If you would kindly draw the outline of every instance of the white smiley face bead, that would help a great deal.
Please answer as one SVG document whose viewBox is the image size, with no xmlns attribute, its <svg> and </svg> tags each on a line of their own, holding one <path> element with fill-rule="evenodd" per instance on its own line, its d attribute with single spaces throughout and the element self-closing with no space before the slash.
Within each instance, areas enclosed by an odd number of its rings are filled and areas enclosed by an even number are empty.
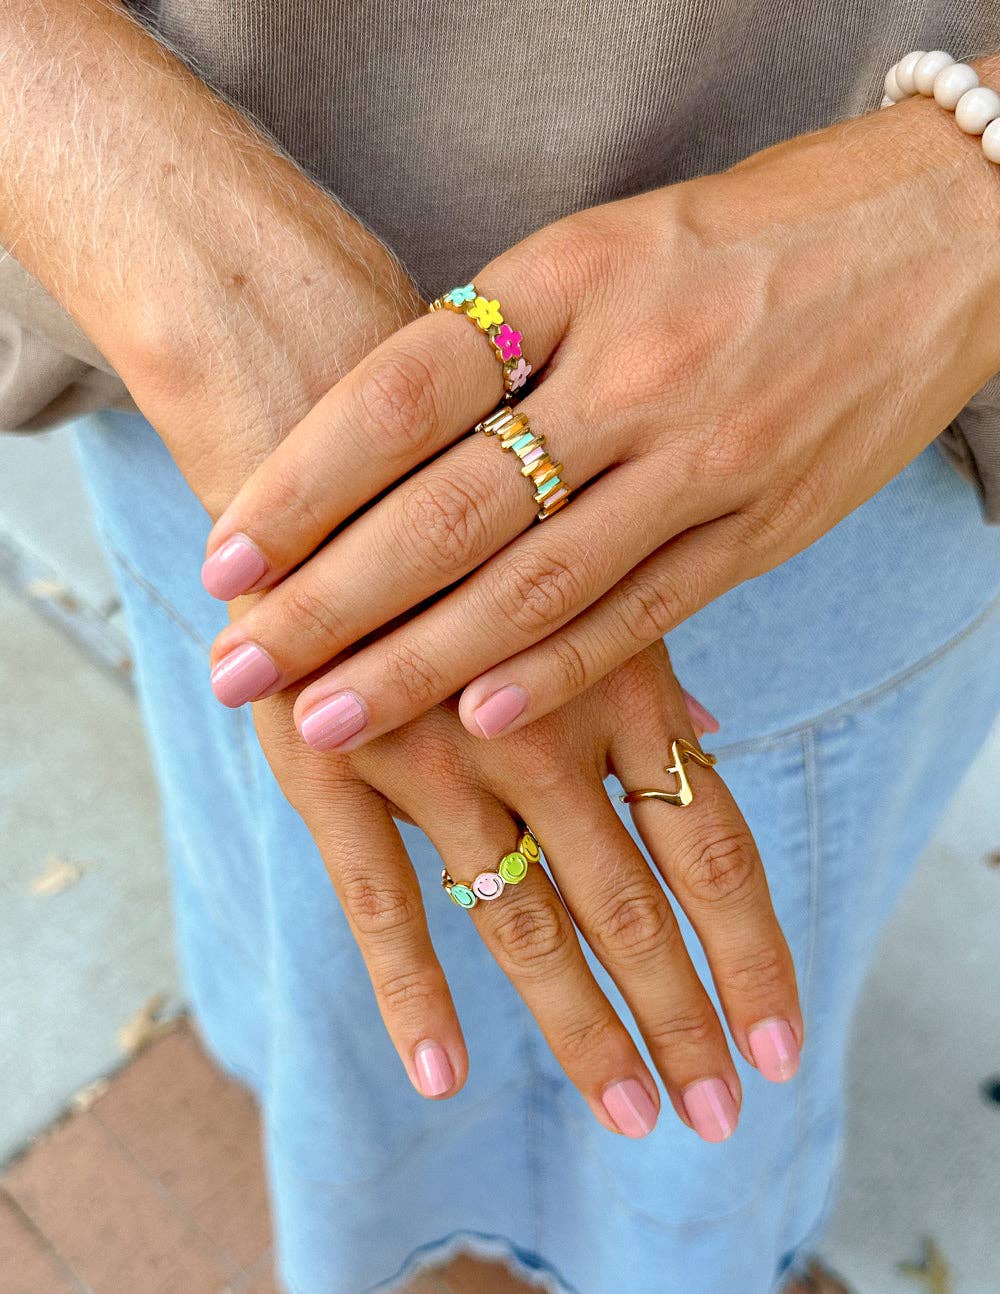
<svg viewBox="0 0 1000 1294">
<path fill-rule="evenodd" d="M 477 898 L 487 901 L 496 899 L 502 892 L 505 884 L 503 878 L 496 872 L 487 871 L 479 874 L 472 883 L 472 890 Z"/>
</svg>

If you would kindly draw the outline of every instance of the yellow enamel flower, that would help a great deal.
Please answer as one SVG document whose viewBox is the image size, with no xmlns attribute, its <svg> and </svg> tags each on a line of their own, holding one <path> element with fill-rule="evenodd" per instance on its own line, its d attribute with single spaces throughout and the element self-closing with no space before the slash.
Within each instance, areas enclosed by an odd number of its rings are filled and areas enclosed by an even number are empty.
<svg viewBox="0 0 1000 1294">
<path fill-rule="evenodd" d="M 467 311 L 469 318 L 473 319 L 484 332 L 494 326 L 499 327 L 503 322 L 503 317 L 500 311 L 498 299 L 488 300 L 482 296 L 477 296 L 474 303 Z"/>
</svg>

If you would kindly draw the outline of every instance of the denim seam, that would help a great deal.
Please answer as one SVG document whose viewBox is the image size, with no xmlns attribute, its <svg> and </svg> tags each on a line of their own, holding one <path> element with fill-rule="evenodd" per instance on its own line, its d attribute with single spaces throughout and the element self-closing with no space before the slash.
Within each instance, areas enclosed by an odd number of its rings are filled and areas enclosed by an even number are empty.
<svg viewBox="0 0 1000 1294">
<path fill-rule="evenodd" d="M 980 629 L 1000 607 L 999 593 L 966 625 L 955 635 L 926 655 L 876 686 L 801 722 L 767 735 L 712 747 L 714 753 L 721 757 L 738 756 L 778 747 L 802 735 L 866 708 L 884 699 L 938 663 Z"/>
<path fill-rule="evenodd" d="M 808 926 L 805 964 L 803 968 L 801 997 L 804 1020 L 812 1019 L 811 1010 L 820 903 L 823 818 L 815 728 L 806 728 L 800 735 L 807 829 L 808 867 Z M 784 1205 L 778 1234 L 784 1247 L 798 1188 L 802 1155 L 796 1153 L 788 1170 Z M 806 1105 L 809 1086 L 804 1073 L 796 1084 L 795 1133 L 796 1146 L 801 1148 L 809 1123 Z"/>
<path fill-rule="evenodd" d="M 534 1054 L 533 1042 L 528 1021 L 522 1020 L 522 1049 L 530 1070 L 530 1080 L 528 1088 L 531 1094 L 528 1100 L 526 1112 L 527 1133 L 525 1150 L 526 1154 L 526 1168 L 530 1201 L 529 1211 L 534 1223 L 533 1244 L 536 1252 L 542 1252 L 543 1210 L 541 1183 L 541 1169 L 538 1147 L 542 1141 L 541 1130 L 538 1124 L 538 1113 L 542 1091 L 542 1076 Z"/>
<path fill-rule="evenodd" d="M 208 645 L 197 631 L 122 554 L 114 544 L 105 539 L 106 547 L 125 575 L 197 646 L 207 654 L 209 650 Z M 186 880 L 197 892 L 201 901 L 211 913 L 217 925 L 229 933 L 232 946 L 250 967 L 262 974 L 264 969 L 250 950 L 236 937 L 223 909 L 195 875 L 189 872 Z M 252 768 L 244 723 L 237 722 L 238 742 L 248 775 Z"/>
<path fill-rule="evenodd" d="M 209 645 L 197 630 L 132 564 L 113 543 L 105 539 L 106 547 L 127 576 L 155 603 L 165 612 L 175 625 L 203 651 L 208 655 Z"/>
</svg>

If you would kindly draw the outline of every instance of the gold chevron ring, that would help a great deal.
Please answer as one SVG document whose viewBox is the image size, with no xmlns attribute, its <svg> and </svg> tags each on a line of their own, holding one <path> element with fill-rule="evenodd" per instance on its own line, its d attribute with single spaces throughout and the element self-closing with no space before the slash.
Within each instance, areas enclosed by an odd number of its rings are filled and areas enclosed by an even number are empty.
<svg viewBox="0 0 1000 1294">
<path fill-rule="evenodd" d="M 692 802 L 694 795 L 685 771 L 685 764 L 689 761 L 693 761 L 705 767 L 713 767 L 717 762 L 716 757 L 702 751 L 696 746 L 684 739 L 676 739 L 671 744 L 671 755 L 673 762 L 665 771 L 677 777 L 677 791 L 668 791 L 656 789 L 645 789 L 630 791 L 619 797 L 623 803 L 629 804 L 648 799 L 664 801 L 676 806 L 687 806 Z"/>
</svg>

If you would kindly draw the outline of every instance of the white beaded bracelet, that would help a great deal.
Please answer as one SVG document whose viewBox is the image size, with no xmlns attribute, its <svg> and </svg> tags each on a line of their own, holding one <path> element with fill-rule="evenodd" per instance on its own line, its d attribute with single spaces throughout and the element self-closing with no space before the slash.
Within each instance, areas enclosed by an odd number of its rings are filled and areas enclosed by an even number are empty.
<svg viewBox="0 0 1000 1294">
<path fill-rule="evenodd" d="M 943 50 L 926 51 L 916 50 L 907 54 L 890 69 L 885 78 L 885 95 L 881 103 L 881 108 L 887 108 L 906 98 L 919 94 L 934 98 L 939 105 L 954 112 L 957 125 L 967 134 L 980 137 L 984 154 L 992 162 L 1000 163 L 1000 94 L 980 84 L 978 74 L 969 64 L 956 62 L 952 56 Z"/>
</svg>

